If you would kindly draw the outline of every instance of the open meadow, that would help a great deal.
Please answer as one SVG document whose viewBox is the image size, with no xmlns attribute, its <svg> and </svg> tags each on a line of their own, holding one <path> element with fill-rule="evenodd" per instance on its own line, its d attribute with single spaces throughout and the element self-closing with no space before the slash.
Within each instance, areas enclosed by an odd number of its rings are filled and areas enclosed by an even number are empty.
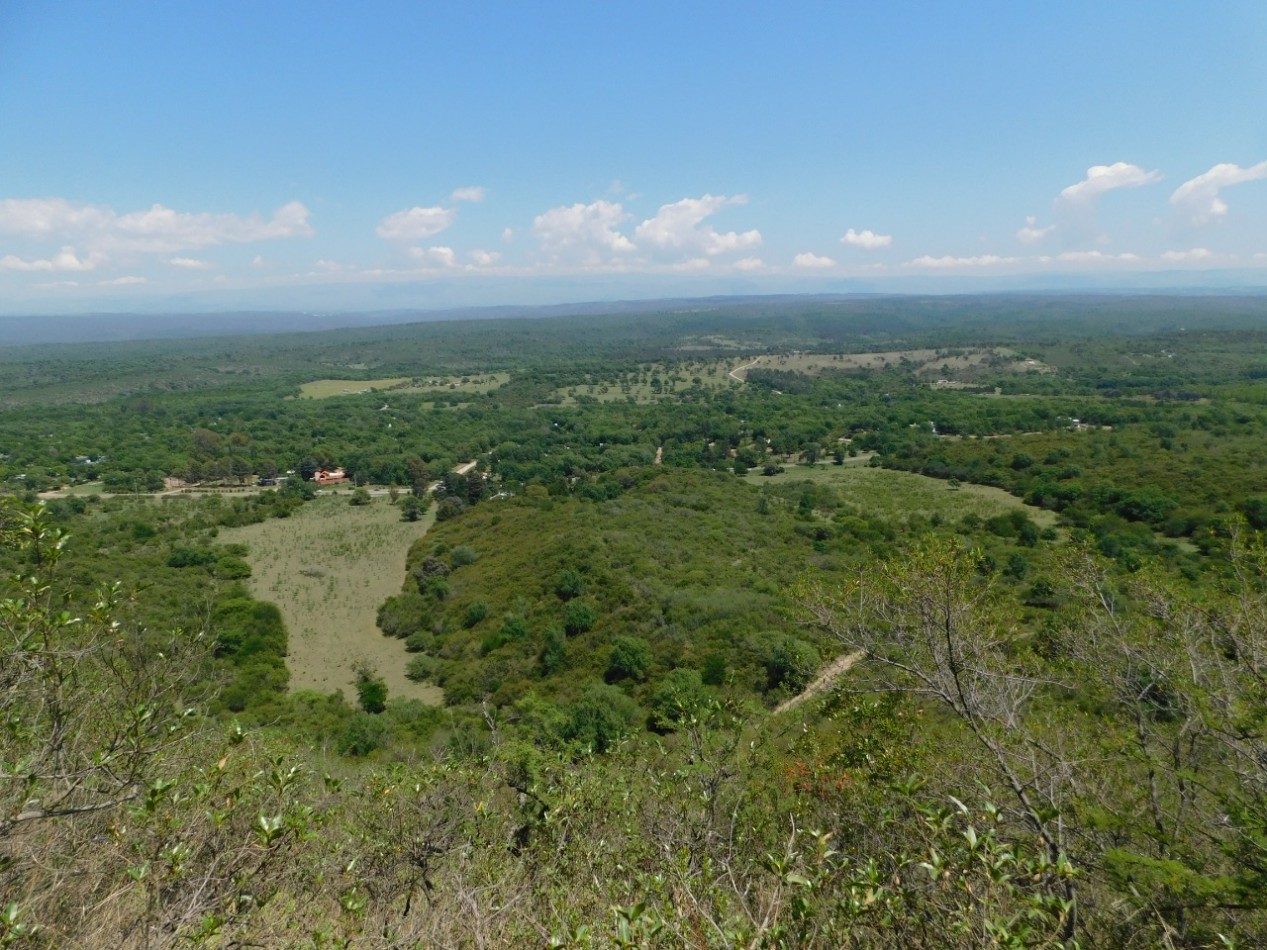
<svg viewBox="0 0 1267 950">
<path fill-rule="evenodd" d="M 945 480 L 903 471 L 874 467 L 861 460 L 854 460 L 842 465 L 823 463 L 788 466 L 785 472 L 771 476 L 752 474 L 744 478 L 756 485 L 809 480 L 828 484 L 837 491 L 841 500 L 860 507 L 868 514 L 888 519 L 899 519 L 911 514 L 955 520 L 972 513 L 985 520 L 1021 508 L 1039 528 L 1053 527 L 1057 521 L 1056 513 L 1029 505 L 1000 488 L 966 483 L 953 487 Z"/>
<path fill-rule="evenodd" d="M 351 506 L 348 494 L 317 497 L 288 519 L 274 519 L 221 532 L 222 541 L 248 544 L 252 592 L 257 598 L 275 603 L 282 613 L 289 633 L 289 664 L 291 690 L 343 691 L 350 700 L 355 698 L 353 666 L 363 661 L 380 674 L 388 685 L 389 695 L 439 702 L 440 690 L 412 682 L 403 675 L 408 657 L 401 641 L 383 635 L 376 626 L 376 610 L 386 598 L 399 592 L 405 569 L 405 555 L 413 541 L 425 534 L 435 518 L 430 512 L 417 522 L 402 521 L 399 509 L 377 495 L 369 505 Z"/>
<path fill-rule="evenodd" d="M 361 380 L 353 379 L 324 379 L 311 381 L 300 386 L 300 398 L 311 399 L 324 399 L 339 396 L 356 395 L 374 391 L 388 391 L 400 393 L 415 393 L 445 391 L 469 393 L 485 393 L 499 388 L 509 381 L 510 373 L 484 373 L 475 375 L 451 376 L 391 377 Z"/>
</svg>

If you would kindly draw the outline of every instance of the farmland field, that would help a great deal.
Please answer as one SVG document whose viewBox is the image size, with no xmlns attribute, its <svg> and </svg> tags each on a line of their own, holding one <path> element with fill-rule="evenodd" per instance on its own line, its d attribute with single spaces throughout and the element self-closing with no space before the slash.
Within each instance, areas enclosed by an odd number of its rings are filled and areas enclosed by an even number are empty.
<svg viewBox="0 0 1267 950">
<path fill-rule="evenodd" d="M 408 546 L 427 531 L 434 517 L 430 513 L 413 524 L 402 520 L 398 509 L 379 496 L 368 506 L 350 506 L 347 494 L 317 497 L 294 516 L 223 531 L 223 541 L 248 544 L 254 596 L 277 604 L 289 630 L 289 664 L 292 690 L 309 689 L 327 692 L 340 689 L 353 698 L 354 664 L 363 660 L 386 680 L 390 695 L 439 702 L 440 690 L 410 681 L 403 675 L 408 656 L 401 641 L 384 636 L 374 622 L 378 605 L 400 589 Z"/>
</svg>

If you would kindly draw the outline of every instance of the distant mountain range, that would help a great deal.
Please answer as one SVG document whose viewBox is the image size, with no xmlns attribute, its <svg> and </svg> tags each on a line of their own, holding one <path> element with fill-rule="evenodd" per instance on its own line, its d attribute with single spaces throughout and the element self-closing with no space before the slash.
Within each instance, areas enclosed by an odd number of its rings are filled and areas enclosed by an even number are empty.
<svg viewBox="0 0 1267 950">
<path fill-rule="evenodd" d="M 1040 287 L 1037 279 L 1011 278 L 1004 287 L 1002 281 L 968 278 L 927 279 L 900 295 L 854 281 L 841 281 L 828 293 L 733 293 L 710 296 L 672 296 L 653 299 L 597 300 L 569 303 L 525 305 L 493 305 L 427 309 L 412 307 L 373 310 L 335 309 L 316 311 L 289 309 L 191 312 L 174 304 L 172 311 L 114 312 L 79 314 L 0 315 L 0 346 L 64 343 L 114 342 L 293 333 L 438 321 L 549 317 L 594 314 L 633 314 L 729 306 L 745 302 L 752 303 L 953 295 L 994 296 L 1070 296 L 1163 295 L 1214 297 L 1267 295 L 1261 272 L 1223 272 L 1224 280 L 1219 286 L 1191 285 L 1192 273 L 1170 272 L 1135 276 L 1148 278 L 1135 283 L 1106 276 L 1098 283 L 1081 276 L 1063 281 L 1047 276 Z"/>
</svg>

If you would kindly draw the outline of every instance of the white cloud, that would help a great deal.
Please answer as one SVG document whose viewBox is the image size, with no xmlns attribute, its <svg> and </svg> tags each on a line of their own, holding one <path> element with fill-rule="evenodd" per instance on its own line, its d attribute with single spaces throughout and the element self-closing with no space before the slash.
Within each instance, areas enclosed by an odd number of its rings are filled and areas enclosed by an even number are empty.
<svg viewBox="0 0 1267 950">
<path fill-rule="evenodd" d="M 111 225 L 112 244 L 123 249 L 161 253 L 232 243 L 248 243 L 261 240 L 312 235 L 313 231 L 308 223 L 309 211 L 301 202 L 292 202 L 277 210 L 271 219 L 266 220 L 257 215 L 242 217 L 234 214 L 188 213 L 178 212 L 155 203 L 148 211 L 133 212 L 118 217 Z"/>
<path fill-rule="evenodd" d="M 476 249 L 471 251 L 469 255 L 476 265 L 482 267 L 494 265 L 499 261 L 502 255 L 498 252 L 480 249 Z"/>
<path fill-rule="evenodd" d="M 1201 246 L 1184 251 L 1166 251 L 1161 256 L 1162 261 L 1177 263 L 1204 261 L 1215 257 L 1211 251 Z"/>
<path fill-rule="evenodd" d="M 98 286 L 127 286 L 144 284 L 148 282 L 145 277 L 137 276 L 122 276 L 116 278 L 98 281 Z"/>
<path fill-rule="evenodd" d="M 256 268 L 262 268 L 268 265 L 266 261 L 261 255 L 257 255 L 252 259 L 251 265 Z"/>
<path fill-rule="evenodd" d="M 1137 165 L 1121 162 L 1110 165 L 1099 165 L 1090 167 L 1084 179 L 1063 189 L 1060 194 L 1060 198 L 1068 202 L 1080 204 L 1094 204 L 1100 195 L 1120 188 L 1141 186 L 1161 180 L 1161 174 L 1157 171 L 1146 171 Z"/>
<path fill-rule="evenodd" d="M 102 260 L 101 255 L 93 254 L 81 258 L 72 246 L 64 246 L 52 258 L 27 260 L 10 254 L 0 258 L 0 270 L 6 270 L 32 272 L 76 272 L 93 270 Z"/>
<path fill-rule="evenodd" d="M 1016 236 L 1023 244 L 1034 244 L 1039 242 L 1054 231 L 1056 226 L 1052 224 L 1042 228 L 1037 227 L 1037 218 L 1033 216 L 1026 216 L 1026 226 L 1016 231 Z"/>
<path fill-rule="evenodd" d="M 72 203 L 60 198 L 46 199 L 8 199 L 0 202 L 0 232 L 38 240 L 57 237 L 68 238 L 85 245 L 95 253 L 113 250 L 166 253 L 230 243 L 245 243 L 268 239 L 311 235 L 313 231 L 308 222 L 309 212 L 301 202 L 292 202 L 281 207 L 267 220 L 256 214 L 248 215 L 176 212 L 157 203 L 146 210 L 119 215 L 109 207 Z"/>
<path fill-rule="evenodd" d="M 456 265 L 456 255 L 451 247 L 443 246 L 435 246 L 427 248 L 413 247 L 408 250 L 411 258 L 426 266 L 433 266 L 452 267 Z"/>
<path fill-rule="evenodd" d="M 1141 256 L 1131 253 L 1107 254 L 1098 250 L 1091 250 L 1087 251 L 1071 251 L 1063 252 L 1053 257 L 1039 257 L 1040 262 L 1047 263 L 1053 261 L 1076 263 L 1138 262 L 1142 261 Z"/>
<path fill-rule="evenodd" d="M 734 262 L 732 266 L 737 270 L 746 271 L 751 271 L 763 268 L 765 265 L 761 258 L 753 257 L 745 257 Z"/>
<path fill-rule="evenodd" d="M 836 261 L 828 257 L 815 255 L 811 252 L 803 252 L 795 256 L 792 262 L 792 266 L 802 268 L 817 269 L 828 268 L 836 266 Z"/>
<path fill-rule="evenodd" d="M 482 202 L 486 196 L 486 189 L 481 186 L 469 186 L 456 189 L 450 194 L 450 201 L 455 202 L 470 202 L 475 203 Z"/>
<path fill-rule="evenodd" d="M 32 238 L 44 238 L 58 236 L 75 236 L 107 229 L 116 216 L 112 210 L 106 207 L 72 203 L 60 198 L 45 199 L 6 199 L 0 202 L 0 233 L 15 234 Z"/>
<path fill-rule="evenodd" d="M 316 261 L 314 265 L 315 271 L 324 274 L 332 274 L 341 272 L 345 270 L 345 265 L 333 260 L 324 258 Z"/>
<path fill-rule="evenodd" d="M 673 265 L 674 270 L 690 272 L 704 270 L 711 267 L 711 261 L 707 258 L 693 258 Z"/>
<path fill-rule="evenodd" d="M 503 242 L 508 244 L 513 242 L 515 238 L 515 233 L 513 229 L 509 227 L 505 227 L 502 232 L 501 239 Z"/>
<path fill-rule="evenodd" d="M 635 249 L 633 243 L 616 228 L 628 217 L 619 203 L 598 200 L 589 204 L 577 204 L 551 209 L 534 218 L 533 231 L 546 251 L 556 256 L 579 256 L 583 262 L 591 265 L 601 263 L 606 255 L 629 253 Z"/>
<path fill-rule="evenodd" d="M 415 207 L 391 214 L 380 222 L 376 230 L 378 236 L 386 240 L 409 241 L 425 239 L 440 233 L 450 227 L 456 216 L 455 210 L 440 207 Z"/>
<path fill-rule="evenodd" d="M 851 227 L 841 239 L 841 243 L 870 250 L 890 246 L 893 240 L 892 235 L 878 234 L 868 229 L 859 232 Z"/>
<path fill-rule="evenodd" d="M 171 259 L 167 262 L 174 267 L 191 270 L 207 270 L 212 269 L 216 266 L 208 261 L 186 257 L 176 257 Z"/>
<path fill-rule="evenodd" d="M 956 257 L 952 256 L 934 257 L 925 255 L 908 262 L 909 266 L 939 269 L 966 267 L 984 267 L 1016 263 L 1020 259 L 1013 257 L 1004 257 L 993 255 L 987 255 L 968 257 Z"/>
<path fill-rule="evenodd" d="M 639 244 L 663 252 L 701 253 L 710 256 L 753 248 L 761 246 L 762 238 L 758 230 L 720 233 L 710 226 L 703 225 L 704 220 L 728 205 L 742 205 L 748 203 L 745 195 L 731 197 L 706 194 L 700 198 L 686 198 L 671 204 L 662 205 L 655 216 L 642 222 L 635 230 L 634 235 Z"/>
<path fill-rule="evenodd" d="M 1245 168 L 1233 163 L 1216 164 L 1206 172 L 1191 179 L 1179 186 L 1170 197 L 1170 204 L 1194 224 L 1202 224 L 1224 217 L 1229 208 L 1219 195 L 1221 189 L 1246 182 L 1267 178 L 1267 161 Z"/>
</svg>

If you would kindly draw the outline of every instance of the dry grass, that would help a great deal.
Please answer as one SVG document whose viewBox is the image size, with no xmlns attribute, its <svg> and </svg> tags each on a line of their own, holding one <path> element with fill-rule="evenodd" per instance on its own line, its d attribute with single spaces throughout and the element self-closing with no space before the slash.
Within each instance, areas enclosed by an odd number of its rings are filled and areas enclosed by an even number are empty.
<svg viewBox="0 0 1267 950">
<path fill-rule="evenodd" d="M 433 521 L 432 513 L 415 523 L 402 521 L 399 510 L 379 495 L 368 506 L 350 506 L 347 493 L 319 497 L 307 504 L 293 517 L 222 531 L 219 540 L 249 545 L 253 595 L 278 605 L 289 630 L 289 663 L 292 689 L 313 689 L 325 692 L 342 689 L 349 698 L 353 697 L 353 665 L 364 660 L 388 682 L 389 694 L 439 702 L 442 697 L 439 689 L 411 682 L 403 675 L 408 657 L 401 641 L 384 636 L 375 625 L 376 609 L 389 596 L 399 592 L 405 575 L 405 556 L 411 543 L 424 534 Z"/>
<path fill-rule="evenodd" d="M 509 373 L 485 373 L 465 376 L 429 376 L 384 378 L 364 380 L 350 380 L 328 379 L 317 380 L 301 385 L 300 398 L 319 399 L 378 391 L 391 391 L 401 393 L 413 393 L 443 391 L 479 393 L 495 390 L 510 380 Z"/>
</svg>

